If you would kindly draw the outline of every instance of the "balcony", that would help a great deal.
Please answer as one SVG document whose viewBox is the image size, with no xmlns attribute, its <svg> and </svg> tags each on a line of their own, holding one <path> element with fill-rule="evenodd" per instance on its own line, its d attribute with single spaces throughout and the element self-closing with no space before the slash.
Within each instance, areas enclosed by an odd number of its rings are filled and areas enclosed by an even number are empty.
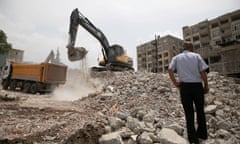
<svg viewBox="0 0 240 144">
<path fill-rule="evenodd" d="M 203 29 L 200 29 L 199 33 L 202 34 L 209 33 L 209 29 L 207 28 Z"/>
<path fill-rule="evenodd" d="M 227 37 L 232 35 L 232 31 L 229 29 L 225 29 L 223 30 L 222 31 L 222 37 Z"/>
</svg>

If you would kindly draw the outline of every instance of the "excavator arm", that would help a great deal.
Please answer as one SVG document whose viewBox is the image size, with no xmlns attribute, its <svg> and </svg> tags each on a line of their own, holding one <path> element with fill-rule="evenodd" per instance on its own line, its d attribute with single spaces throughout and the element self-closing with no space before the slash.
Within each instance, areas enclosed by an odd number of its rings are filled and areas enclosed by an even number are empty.
<svg viewBox="0 0 240 144">
<path fill-rule="evenodd" d="M 80 25 L 97 39 L 100 43 L 102 47 L 102 51 L 104 60 L 99 62 L 99 65 L 103 67 L 104 70 L 105 68 L 104 67 L 111 67 L 110 70 L 117 70 L 119 71 L 127 69 L 128 70 L 133 70 L 132 66 L 133 66 L 133 59 L 125 55 L 124 49 L 119 45 L 115 44 L 110 46 L 108 41 L 106 37 L 102 31 L 96 27 L 84 16 L 79 12 L 77 8 L 72 11 L 70 18 L 69 36 L 69 40 L 67 45 L 68 51 L 68 57 L 70 61 L 75 61 L 83 59 L 87 53 L 86 49 L 82 47 L 75 47 L 75 43 L 78 29 L 79 24 Z M 96 69 L 98 69 L 97 66 Z"/>
<path fill-rule="evenodd" d="M 68 48 L 68 52 L 69 60 L 73 61 L 77 60 L 81 60 L 86 54 L 86 50 L 85 49 L 81 47 L 82 48 L 75 47 L 75 43 L 78 29 L 79 24 L 80 25 L 86 30 L 94 36 L 101 44 L 103 48 L 103 54 L 105 62 L 107 59 L 109 44 L 109 43 L 103 32 L 97 28 L 85 17 L 79 12 L 77 8 L 72 11 L 70 19 L 69 37 L 69 41 L 67 47 Z"/>
</svg>

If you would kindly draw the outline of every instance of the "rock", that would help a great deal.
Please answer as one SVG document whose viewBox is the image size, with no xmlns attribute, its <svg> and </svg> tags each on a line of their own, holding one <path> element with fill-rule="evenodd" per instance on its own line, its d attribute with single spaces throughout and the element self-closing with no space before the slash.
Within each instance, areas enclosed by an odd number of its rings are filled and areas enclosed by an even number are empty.
<svg viewBox="0 0 240 144">
<path fill-rule="evenodd" d="M 232 109 L 228 106 L 225 106 L 224 109 L 225 112 L 230 112 L 231 110 Z"/>
<path fill-rule="evenodd" d="M 124 144 L 120 135 L 119 132 L 112 132 L 114 133 L 105 134 L 101 136 L 99 140 L 99 144 Z"/>
<path fill-rule="evenodd" d="M 44 138 L 43 139 L 48 141 L 52 141 L 57 138 L 54 136 L 55 137 L 49 136 L 44 136 Z"/>
<path fill-rule="evenodd" d="M 139 118 L 137 116 L 139 112 L 141 113 L 142 117 L 146 114 L 143 110 L 144 108 L 139 106 L 138 107 L 134 107 L 131 111 L 130 115 L 135 118 Z"/>
<path fill-rule="evenodd" d="M 151 110 L 143 117 L 143 121 L 147 123 L 153 123 L 154 121 L 154 119 L 157 114 L 158 113 L 152 110 Z"/>
<path fill-rule="evenodd" d="M 205 113 L 207 114 L 211 114 L 215 113 L 217 109 L 217 105 L 208 105 L 205 109 Z"/>
<path fill-rule="evenodd" d="M 232 126 L 230 125 L 232 124 L 224 120 L 221 120 L 217 122 L 217 126 L 219 130 L 220 129 L 229 130 Z"/>
<path fill-rule="evenodd" d="M 204 140 L 204 144 L 227 144 L 226 141 L 225 141 L 222 139 L 209 139 L 205 141 Z"/>
<path fill-rule="evenodd" d="M 115 116 L 121 119 L 121 120 L 125 120 L 126 122 L 128 115 L 120 111 L 118 111 L 113 115 Z"/>
<path fill-rule="evenodd" d="M 137 138 L 137 142 L 140 144 L 152 144 L 153 142 L 153 141 L 149 135 L 149 133 L 145 132 L 144 132 Z"/>
<path fill-rule="evenodd" d="M 123 139 L 126 139 L 131 138 L 132 134 L 133 136 L 134 134 L 130 129 L 126 127 L 122 127 L 119 131 L 119 133 Z"/>
<path fill-rule="evenodd" d="M 226 140 L 230 138 L 231 137 L 231 133 L 226 130 L 222 129 L 220 129 L 216 132 L 216 136 L 219 138 L 225 139 Z"/>
<path fill-rule="evenodd" d="M 125 144 L 136 144 L 136 141 L 131 138 L 129 139 L 127 139 L 123 141 L 124 143 Z"/>
<path fill-rule="evenodd" d="M 226 142 L 226 144 L 235 144 L 239 143 L 239 141 L 235 136 L 231 136 L 231 138 L 229 138 Z"/>
<path fill-rule="evenodd" d="M 220 109 L 221 110 L 217 110 L 216 112 L 216 116 L 222 117 L 223 119 L 224 115 L 224 111 Z"/>
<path fill-rule="evenodd" d="M 115 91 L 114 90 L 114 87 L 110 85 L 105 88 L 111 92 Z"/>
<path fill-rule="evenodd" d="M 0 95 L 0 99 L 4 100 L 5 101 L 12 101 L 19 100 L 19 96 L 18 98 L 15 94 L 4 92 L 6 91 L 1 91 Z"/>
<path fill-rule="evenodd" d="M 125 126 L 124 120 L 123 122 L 121 119 L 120 119 L 116 117 L 109 117 L 108 119 L 109 123 L 113 130 L 116 130 L 124 126 Z"/>
<path fill-rule="evenodd" d="M 144 122 L 138 120 L 138 119 L 130 117 L 128 117 L 127 120 L 126 126 L 130 129 L 136 134 L 140 134 L 145 131 L 150 132 L 152 132 L 156 129 L 153 127 L 147 127 Z"/>
<path fill-rule="evenodd" d="M 172 124 L 171 124 L 165 127 L 166 128 L 172 129 L 178 133 L 178 134 L 182 136 L 184 131 L 184 128 L 178 124 L 176 123 Z"/>
<path fill-rule="evenodd" d="M 188 144 L 187 140 L 177 134 L 174 130 L 168 128 L 164 128 L 158 133 L 157 137 L 158 136 L 160 140 L 160 143 L 167 144 Z"/>
<path fill-rule="evenodd" d="M 139 110 L 136 115 L 136 118 L 140 119 L 138 120 L 143 120 L 143 118 L 146 114 L 146 112 L 142 110 Z"/>
</svg>

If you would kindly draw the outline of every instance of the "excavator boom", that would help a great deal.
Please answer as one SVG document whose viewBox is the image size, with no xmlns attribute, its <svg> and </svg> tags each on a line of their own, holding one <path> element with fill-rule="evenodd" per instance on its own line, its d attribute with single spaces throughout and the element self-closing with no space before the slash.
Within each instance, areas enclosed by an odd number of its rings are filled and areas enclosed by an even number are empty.
<svg viewBox="0 0 240 144">
<path fill-rule="evenodd" d="M 122 67 L 119 69 L 123 68 L 132 69 L 132 58 L 129 57 L 125 55 L 123 48 L 119 45 L 115 44 L 110 46 L 108 41 L 106 37 L 103 32 L 92 24 L 89 19 L 84 16 L 79 12 L 77 8 L 72 11 L 70 18 L 69 36 L 69 40 L 67 45 L 68 51 L 68 57 L 70 61 L 75 61 L 83 59 L 86 55 L 87 54 L 87 50 L 85 48 L 81 47 L 75 47 L 76 38 L 77 36 L 78 26 L 80 25 L 97 39 L 100 43 L 102 47 L 102 50 L 104 61 L 99 63 L 99 65 L 103 66 L 110 65 L 114 65 L 114 67 Z"/>
<path fill-rule="evenodd" d="M 78 28 L 79 24 L 80 25 L 84 28 L 90 33 L 97 39 L 98 39 L 104 49 L 104 52 L 108 52 L 107 51 L 106 49 L 109 47 L 109 43 L 107 39 L 103 33 L 102 31 L 97 28 L 85 17 L 79 12 L 77 8 L 75 9 L 74 9 L 71 15 L 70 20 L 69 36 L 70 36 L 69 42 L 67 46 L 68 49 L 74 51 L 74 49 L 76 50 L 79 55 L 77 55 L 78 58 L 73 59 L 76 60 L 80 60 L 84 57 L 86 53 L 85 54 L 84 48 L 81 47 L 79 50 L 79 48 L 74 48 L 75 44 Z M 106 61 L 106 56 L 107 54 L 108 53 L 104 54 L 104 58 Z M 71 60 L 71 55 L 70 58 Z"/>
</svg>

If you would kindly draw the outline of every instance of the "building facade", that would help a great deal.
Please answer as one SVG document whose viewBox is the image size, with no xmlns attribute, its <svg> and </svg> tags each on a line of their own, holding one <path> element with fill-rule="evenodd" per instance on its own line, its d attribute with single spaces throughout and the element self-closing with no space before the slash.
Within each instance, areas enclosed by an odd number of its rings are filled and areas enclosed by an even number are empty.
<svg viewBox="0 0 240 144">
<path fill-rule="evenodd" d="M 0 53 L 0 67 L 6 66 L 5 65 L 6 63 L 11 61 L 21 63 L 23 61 L 24 51 L 22 50 L 16 49 L 12 49 L 7 52 L 5 53 Z"/>
<path fill-rule="evenodd" d="M 137 65 L 138 71 L 145 71 L 158 73 L 159 72 L 166 72 L 168 69 L 169 64 L 173 56 L 174 56 L 179 53 L 182 49 L 183 41 L 180 39 L 170 35 L 168 35 L 163 37 L 157 36 L 155 36 L 155 39 L 145 43 L 138 46 L 137 47 Z"/>
<path fill-rule="evenodd" d="M 191 26 L 187 26 L 183 27 L 183 39 L 186 41 L 190 41 L 193 43 L 195 51 L 200 54 L 209 65 L 210 71 L 216 71 L 228 75 L 234 75 L 240 73 L 240 58 L 238 58 L 240 54 L 240 10 L 239 10 L 220 16 L 210 20 L 205 20 L 196 24 Z"/>
</svg>

